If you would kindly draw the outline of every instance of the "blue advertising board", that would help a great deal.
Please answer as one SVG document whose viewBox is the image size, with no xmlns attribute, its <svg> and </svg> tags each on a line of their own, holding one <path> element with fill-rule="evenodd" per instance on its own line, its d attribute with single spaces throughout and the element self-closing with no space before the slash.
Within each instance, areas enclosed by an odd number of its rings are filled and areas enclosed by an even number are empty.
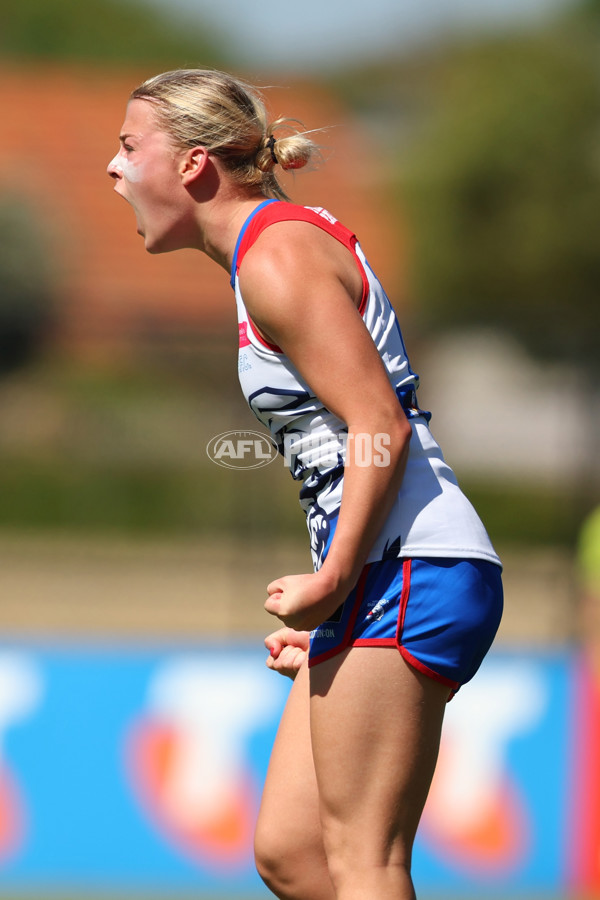
<svg viewBox="0 0 600 900">
<path fill-rule="evenodd" d="M 448 706 L 438 766 L 424 815 L 415 854 L 415 877 L 421 884 L 458 897 L 522 894 L 551 894 L 560 889 L 566 877 L 568 847 L 566 836 L 569 811 L 568 776 L 573 737 L 571 717 L 572 666 L 570 657 L 564 655 L 528 657 L 493 654 L 472 682 L 464 687 Z"/>
<path fill-rule="evenodd" d="M 247 892 L 260 886 L 252 864 L 252 831 L 271 746 L 288 687 L 286 681 L 264 668 L 264 653 L 239 647 L 233 650 L 212 646 L 164 651 L 104 650 L 95 647 L 15 649 L 0 650 L 0 735 L 2 778 L 11 801 L 5 809 L 4 840 L 0 846 L 0 886 L 10 888 L 116 890 L 130 889 L 172 892 L 177 890 Z"/>
<path fill-rule="evenodd" d="M 264 651 L 257 647 L 208 644 L 157 648 L 80 645 L 5 645 L 0 648 L 0 894 L 18 891 L 136 893 L 207 896 L 267 895 L 253 869 L 252 834 L 269 754 L 290 683 L 264 667 Z M 573 767 L 577 739 L 576 692 L 581 689 L 581 666 L 574 652 L 529 654 L 492 653 L 478 675 L 449 704 L 437 771 L 415 849 L 414 876 L 422 894 L 465 897 L 560 892 L 572 875 L 572 849 L 578 827 L 572 808 Z"/>
</svg>

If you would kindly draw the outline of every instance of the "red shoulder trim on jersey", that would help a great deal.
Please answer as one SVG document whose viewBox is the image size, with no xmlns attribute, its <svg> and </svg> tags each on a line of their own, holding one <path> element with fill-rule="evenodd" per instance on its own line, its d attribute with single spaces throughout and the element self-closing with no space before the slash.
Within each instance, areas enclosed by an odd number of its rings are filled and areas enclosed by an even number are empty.
<svg viewBox="0 0 600 900">
<path fill-rule="evenodd" d="M 319 227 L 338 240 L 351 251 L 358 265 L 362 280 L 363 287 L 361 299 L 358 309 L 362 317 L 365 311 L 369 290 L 369 285 L 365 269 L 357 255 L 355 247 L 357 239 L 353 233 L 322 208 L 306 207 L 291 203 L 281 201 L 276 203 L 270 203 L 258 212 L 250 222 L 242 238 L 237 252 L 236 267 L 238 271 L 246 253 L 253 245 L 261 233 L 272 224 L 285 221 L 305 221 Z M 257 329 L 253 326 L 253 332 L 258 340 L 265 346 L 277 352 L 281 352 L 280 348 L 268 342 L 258 334 Z"/>
</svg>

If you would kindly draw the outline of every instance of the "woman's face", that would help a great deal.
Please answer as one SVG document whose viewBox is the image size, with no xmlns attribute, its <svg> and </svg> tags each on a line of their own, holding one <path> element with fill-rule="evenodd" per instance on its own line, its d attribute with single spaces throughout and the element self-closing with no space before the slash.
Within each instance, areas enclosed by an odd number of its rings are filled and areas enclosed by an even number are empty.
<svg viewBox="0 0 600 900">
<path fill-rule="evenodd" d="M 158 129 L 151 101 L 135 99 L 128 104 L 125 120 L 121 130 L 119 152 L 108 165 L 107 172 L 115 181 L 114 190 L 132 206 L 136 215 L 138 233 L 144 237 L 146 249 L 151 253 L 166 252 L 188 246 L 189 234 L 186 234 L 186 222 L 189 229 L 189 197 L 181 182 L 180 167 L 183 155 L 174 148 L 165 132 Z"/>
</svg>

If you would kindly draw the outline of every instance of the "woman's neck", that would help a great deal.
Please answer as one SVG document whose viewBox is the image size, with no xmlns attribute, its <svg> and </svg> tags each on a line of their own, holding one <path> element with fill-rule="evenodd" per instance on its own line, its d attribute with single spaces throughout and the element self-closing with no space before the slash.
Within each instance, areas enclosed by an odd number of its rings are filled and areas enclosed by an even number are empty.
<svg viewBox="0 0 600 900">
<path fill-rule="evenodd" d="M 197 247 L 229 273 L 230 271 L 239 234 L 248 216 L 262 203 L 267 199 L 261 193 L 250 196 L 240 197 L 239 195 L 228 200 L 220 200 L 203 209 L 202 246 Z"/>
</svg>

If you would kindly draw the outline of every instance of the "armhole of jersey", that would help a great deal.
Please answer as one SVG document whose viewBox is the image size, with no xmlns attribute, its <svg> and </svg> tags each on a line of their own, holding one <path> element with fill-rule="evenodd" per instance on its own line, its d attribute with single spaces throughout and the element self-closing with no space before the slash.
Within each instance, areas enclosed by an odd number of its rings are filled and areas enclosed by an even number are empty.
<svg viewBox="0 0 600 900">
<path fill-rule="evenodd" d="M 360 272 L 363 286 L 361 299 L 358 308 L 359 314 L 363 317 L 366 309 L 370 288 L 365 266 L 360 259 L 356 251 L 357 238 L 353 235 L 350 248 Z"/>
<path fill-rule="evenodd" d="M 246 311 L 248 318 L 248 323 L 254 337 L 261 345 L 270 350 L 279 354 L 283 354 L 282 349 L 278 345 L 268 342 L 259 332 L 256 325 L 252 320 L 250 316 Z"/>
<path fill-rule="evenodd" d="M 357 237 L 336 220 L 331 221 L 314 209 L 283 202 L 263 203 L 255 212 L 261 215 L 255 215 L 247 223 L 238 240 L 235 256 L 235 271 L 237 272 L 246 253 L 252 246 L 260 234 L 270 225 L 285 221 L 306 221 L 325 231 L 349 249 L 354 258 L 362 279 L 362 293 L 358 308 L 359 315 L 364 316 L 366 308 L 370 287 L 365 268 L 356 251 Z M 283 353 L 282 349 L 263 338 L 248 314 L 248 323 L 256 340 L 267 349 L 277 353 Z"/>
</svg>

